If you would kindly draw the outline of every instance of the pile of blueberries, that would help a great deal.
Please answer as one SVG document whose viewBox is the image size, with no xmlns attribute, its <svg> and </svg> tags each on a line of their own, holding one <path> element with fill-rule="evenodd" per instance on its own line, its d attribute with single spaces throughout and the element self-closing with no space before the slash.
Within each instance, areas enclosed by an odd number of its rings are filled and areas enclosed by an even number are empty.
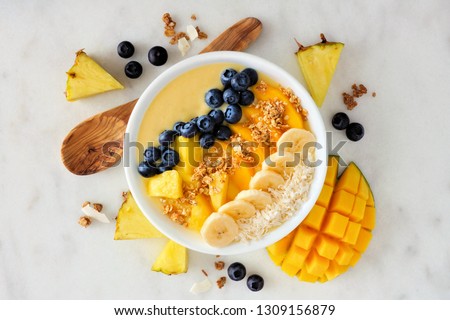
<svg viewBox="0 0 450 320">
<path fill-rule="evenodd" d="M 202 148 L 207 149 L 213 146 L 216 139 L 224 141 L 228 140 L 232 134 L 231 130 L 224 122 L 231 124 L 238 123 L 242 117 L 242 111 L 241 106 L 247 106 L 253 103 L 255 98 L 253 93 L 249 88 L 257 83 L 258 79 L 258 74 L 253 68 L 247 68 L 240 72 L 230 68 L 224 70 L 221 74 L 220 78 L 224 88 L 223 90 L 216 88 L 208 90 L 205 95 L 205 101 L 208 106 L 213 109 L 206 115 L 196 117 L 187 122 L 180 121 L 175 123 L 172 130 L 164 130 L 159 136 L 160 147 L 150 147 L 144 151 L 144 160 L 138 165 L 138 171 L 142 176 L 147 178 L 171 169 L 177 165 L 180 161 L 179 154 L 174 150 L 171 147 L 177 136 L 182 136 L 190 139 L 199 133 L 200 137 L 199 143 Z M 224 113 L 220 108 L 224 103 L 228 104 Z"/>
<path fill-rule="evenodd" d="M 166 49 L 160 46 L 154 46 L 149 50 L 148 55 L 149 62 L 153 65 L 158 66 L 164 65 L 167 61 L 168 58 L 168 54 Z M 131 61 L 126 64 L 124 69 L 126 76 L 132 79 L 135 79 L 141 76 L 143 69 L 142 65 L 136 61 Z M 132 43 L 128 41 L 122 41 L 117 48 L 117 52 L 119 56 L 125 59 L 133 56 L 135 49 Z"/>
<path fill-rule="evenodd" d="M 227 272 L 230 279 L 234 281 L 239 281 L 245 278 L 246 274 L 246 269 L 244 265 L 242 263 L 238 262 L 233 262 L 228 268 Z M 248 276 L 247 283 L 247 287 L 252 291 L 260 291 L 264 286 L 264 279 L 259 275 L 255 274 Z"/>
</svg>

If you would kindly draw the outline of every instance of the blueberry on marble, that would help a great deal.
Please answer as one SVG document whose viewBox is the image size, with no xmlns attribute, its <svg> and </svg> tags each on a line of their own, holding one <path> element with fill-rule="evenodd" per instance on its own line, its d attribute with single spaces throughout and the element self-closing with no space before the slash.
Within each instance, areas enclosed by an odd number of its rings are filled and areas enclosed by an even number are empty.
<svg viewBox="0 0 450 320">
<path fill-rule="evenodd" d="M 117 48 L 118 55 L 123 58 L 129 58 L 134 54 L 135 50 L 135 49 L 132 43 L 128 41 L 123 41 L 121 42 L 120 42 Z"/>
<path fill-rule="evenodd" d="M 165 64 L 167 62 L 168 58 L 168 54 L 166 49 L 160 46 L 155 46 L 150 49 L 148 53 L 148 58 L 150 63 L 156 66 L 161 66 Z"/>
<path fill-rule="evenodd" d="M 252 291 L 259 291 L 263 288 L 264 284 L 264 281 L 262 277 L 258 275 L 254 274 L 256 275 L 251 275 L 247 280 L 247 287 Z"/>
<path fill-rule="evenodd" d="M 332 125 L 335 129 L 339 130 L 343 130 L 347 128 L 350 122 L 348 115 L 342 112 L 339 112 L 335 114 L 332 119 Z"/>
<path fill-rule="evenodd" d="M 246 274 L 246 269 L 244 265 L 242 263 L 238 262 L 233 262 L 228 268 L 227 272 L 230 279 L 234 281 L 239 281 L 245 278 Z"/>
<path fill-rule="evenodd" d="M 350 123 L 346 129 L 346 135 L 349 140 L 354 141 L 358 141 L 362 139 L 364 135 L 365 131 L 363 126 L 359 123 Z"/>
<path fill-rule="evenodd" d="M 135 61 L 129 61 L 125 66 L 125 72 L 126 76 L 132 79 L 135 79 L 141 76 L 143 70 L 142 66 L 139 62 Z"/>
</svg>

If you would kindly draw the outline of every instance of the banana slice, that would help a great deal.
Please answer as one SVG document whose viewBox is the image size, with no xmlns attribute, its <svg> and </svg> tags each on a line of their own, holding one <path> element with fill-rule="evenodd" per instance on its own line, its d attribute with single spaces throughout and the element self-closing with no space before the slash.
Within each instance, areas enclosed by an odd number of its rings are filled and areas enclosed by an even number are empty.
<svg viewBox="0 0 450 320">
<path fill-rule="evenodd" d="M 224 247 L 232 243 L 238 234 L 239 229 L 237 224 L 232 217 L 224 213 L 219 212 L 215 212 L 210 215 L 205 221 L 200 231 L 200 233 L 204 240 L 210 245 L 214 247 Z"/>
<path fill-rule="evenodd" d="M 236 197 L 237 200 L 243 200 L 252 204 L 256 209 L 261 210 L 265 208 L 273 202 L 270 194 L 264 191 L 258 190 L 253 190 L 249 189 L 251 190 L 244 190 L 238 193 Z"/>
<path fill-rule="evenodd" d="M 281 154 L 288 152 L 293 153 L 303 152 L 303 149 L 306 144 L 310 142 L 315 142 L 316 140 L 313 134 L 309 131 L 302 129 L 295 128 L 291 128 L 282 134 L 277 143 L 277 151 Z"/>
<path fill-rule="evenodd" d="M 266 190 L 270 188 L 277 189 L 280 185 L 284 184 L 284 178 L 279 174 L 273 171 L 269 170 L 261 170 L 256 173 L 251 179 L 249 185 L 251 189 L 255 189 Z"/>
<path fill-rule="evenodd" d="M 252 217 L 256 212 L 256 210 L 255 206 L 248 202 L 243 200 L 234 200 L 229 202 L 228 202 L 223 205 L 219 208 L 218 212 L 227 214 L 228 215 L 235 219 L 246 218 Z"/>
<path fill-rule="evenodd" d="M 298 153 L 295 154 L 291 153 L 285 153 L 282 155 L 277 152 L 272 154 L 265 159 L 262 165 L 262 170 L 271 170 L 278 173 L 283 175 L 285 171 L 288 175 L 294 170 L 295 166 L 299 164 L 301 160 Z"/>
</svg>

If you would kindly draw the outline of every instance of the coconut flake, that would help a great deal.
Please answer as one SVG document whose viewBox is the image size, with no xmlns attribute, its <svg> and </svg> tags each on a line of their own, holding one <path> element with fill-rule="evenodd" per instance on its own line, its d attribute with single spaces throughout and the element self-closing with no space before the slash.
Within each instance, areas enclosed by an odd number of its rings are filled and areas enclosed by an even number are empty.
<svg viewBox="0 0 450 320">
<path fill-rule="evenodd" d="M 194 294 L 198 294 L 206 292 L 210 290 L 212 286 L 212 285 L 211 281 L 207 278 L 204 279 L 204 280 L 197 282 L 193 284 L 190 290 L 190 292 Z"/>
<path fill-rule="evenodd" d="M 185 55 L 190 48 L 190 44 L 189 43 L 185 37 L 183 37 L 178 40 L 178 48 L 183 56 L 185 56 Z"/>
<path fill-rule="evenodd" d="M 193 25 L 189 25 L 187 26 L 187 30 L 186 32 L 189 37 L 189 38 L 191 42 L 197 38 L 198 38 L 198 33 L 196 29 Z"/>
<path fill-rule="evenodd" d="M 89 204 L 82 207 L 82 212 L 87 216 L 100 222 L 105 223 L 110 223 L 110 221 L 106 215 L 98 211 L 90 204 Z"/>
</svg>

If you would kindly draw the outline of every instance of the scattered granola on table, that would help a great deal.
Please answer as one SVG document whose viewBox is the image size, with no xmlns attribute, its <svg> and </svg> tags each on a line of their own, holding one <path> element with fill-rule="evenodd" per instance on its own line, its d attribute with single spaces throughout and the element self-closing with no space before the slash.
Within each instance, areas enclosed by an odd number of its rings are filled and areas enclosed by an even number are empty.
<svg viewBox="0 0 450 320">
<path fill-rule="evenodd" d="M 82 227 L 86 228 L 92 223 L 91 219 L 87 216 L 82 216 L 79 218 L 78 225 L 79 223 Z"/>
<path fill-rule="evenodd" d="M 226 277 L 222 276 L 224 277 L 220 277 L 216 282 L 219 289 L 220 289 L 225 285 L 226 281 Z"/>
<path fill-rule="evenodd" d="M 217 261 L 216 260 L 215 265 L 216 270 L 223 270 L 225 266 L 225 265 L 224 261 Z"/>
<path fill-rule="evenodd" d="M 352 87 L 352 94 L 345 93 L 347 92 L 342 93 L 343 99 L 343 101 L 349 111 L 355 108 L 358 104 L 355 99 L 355 98 L 359 98 L 366 94 L 367 94 L 368 90 L 367 89 L 363 84 L 358 84 L 360 85 L 353 84 Z M 374 97 L 374 93 L 372 93 L 373 98 Z"/>
</svg>

